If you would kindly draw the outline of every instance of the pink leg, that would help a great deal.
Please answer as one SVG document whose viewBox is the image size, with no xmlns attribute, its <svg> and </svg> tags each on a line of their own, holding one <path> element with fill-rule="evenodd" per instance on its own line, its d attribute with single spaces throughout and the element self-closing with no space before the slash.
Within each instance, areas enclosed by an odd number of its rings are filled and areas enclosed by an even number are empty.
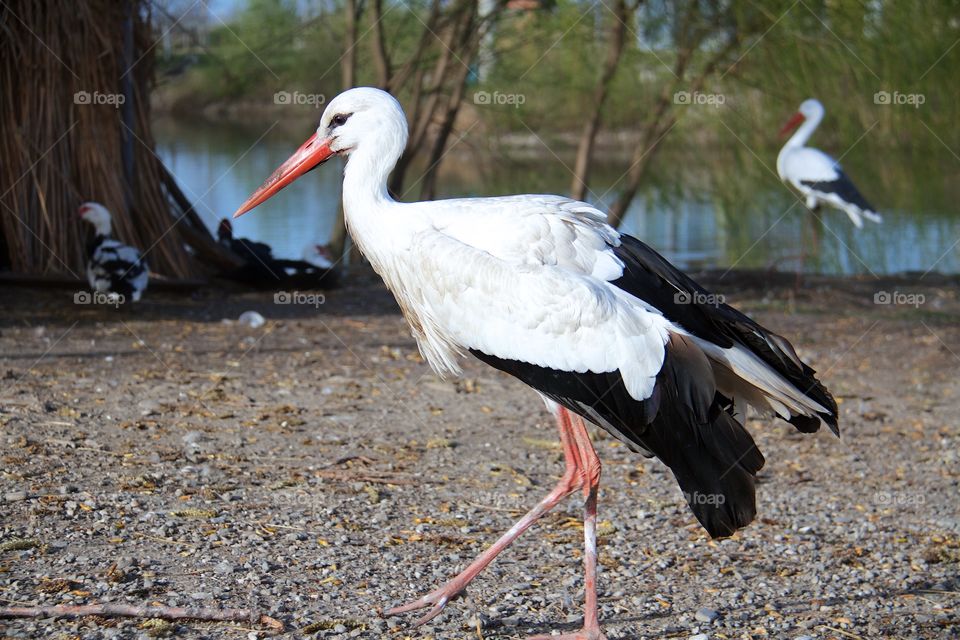
<svg viewBox="0 0 960 640">
<path fill-rule="evenodd" d="M 599 626 L 597 595 L 596 591 L 597 573 L 596 524 L 597 520 L 597 498 L 601 467 L 600 461 L 590 441 L 585 425 L 579 416 L 571 416 L 574 433 L 574 439 L 578 447 L 583 465 L 583 489 L 585 498 L 584 511 L 584 570 L 585 586 L 584 621 L 583 628 L 577 633 L 558 636 L 536 636 L 527 640 L 606 640 Z"/>
<path fill-rule="evenodd" d="M 391 616 L 427 607 L 432 608 L 414 623 L 414 627 L 424 624 L 438 615 L 450 600 L 464 590 L 469 583 L 521 534 L 560 502 L 583 485 L 581 457 L 581 448 L 575 437 L 576 428 L 572 421 L 573 415 L 562 408 L 557 416 L 558 426 L 566 464 L 565 472 L 552 491 L 489 548 L 472 562 L 464 571 L 434 591 L 407 604 L 387 610 L 383 615 Z"/>
<path fill-rule="evenodd" d="M 384 615 L 394 615 L 430 606 L 432 608 L 412 626 L 422 625 L 437 616 L 449 601 L 463 590 L 495 557 L 541 517 L 566 497 L 579 488 L 583 489 L 585 500 L 584 533 L 585 546 L 584 557 L 585 589 L 584 626 L 579 633 L 560 636 L 540 636 L 538 640 L 606 640 L 599 625 L 596 589 L 597 571 L 596 528 L 598 491 L 601 466 L 582 419 L 564 409 L 560 409 L 557 416 L 566 465 L 565 473 L 552 491 L 495 543 L 462 572 L 443 586 L 421 598 L 405 605 L 388 610 Z"/>
</svg>

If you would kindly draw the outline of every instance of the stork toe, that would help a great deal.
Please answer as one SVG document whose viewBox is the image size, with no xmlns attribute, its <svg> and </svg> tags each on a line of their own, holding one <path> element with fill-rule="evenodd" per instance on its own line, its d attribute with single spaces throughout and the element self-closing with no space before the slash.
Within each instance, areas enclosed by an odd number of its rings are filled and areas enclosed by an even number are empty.
<svg viewBox="0 0 960 640">
<path fill-rule="evenodd" d="M 447 604 L 454 598 L 465 590 L 467 584 L 456 584 L 454 580 L 422 597 L 402 605 L 387 610 L 382 613 L 383 617 L 394 616 L 424 608 L 431 607 L 430 611 L 414 622 L 411 626 L 415 628 L 424 624 L 440 614 Z"/>
</svg>

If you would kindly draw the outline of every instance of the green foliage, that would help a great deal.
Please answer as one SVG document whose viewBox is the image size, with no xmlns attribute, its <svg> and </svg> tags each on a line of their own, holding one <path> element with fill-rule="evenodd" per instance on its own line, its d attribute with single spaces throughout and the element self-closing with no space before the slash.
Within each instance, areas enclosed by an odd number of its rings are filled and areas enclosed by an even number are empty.
<svg viewBox="0 0 960 640">
<path fill-rule="evenodd" d="M 802 99 L 815 95 L 826 105 L 828 116 L 817 142 L 843 150 L 869 130 L 862 145 L 918 145 L 960 149 L 955 123 L 960 119 L 960 83 L 956 82 L 960 52 L 960 0 L 905 2 L 890 0 L 732 0 L 647 0 L 628 26 L 627 44 L 604 111 L 602 131 L 637 130 L 673 79 L 679 44 L 696 42 L 689 67 L 699 69 L 732 37 L 737 44 L 701 90 L 725 97 L 722 107 L 688 107 L 678 110 L 680 121 L 669 137 L 670 144 L 731 143 L 736 139 L 750 149 L 777 146 L 775 132 Z M 560 0 L 539 11 L 504 11 L 480 55 L 484 78 L 467 93 L 468 104 L 476 90 L 524 95 L 523 106 L 493 105 L 472 111 L 493 130 L 546 135 L 579 132 L 598 76 L 613 15 L 605 4 L 576 0 Z M 306 17 L 295 0 L 249 0 L 228 24 L 211 31 L 209 50 L 182 82 L 192 100 L 202 103 L 244 99 L 266 101 L 278 90 L 333 94 L 339 90 L 345 24 L 341 2 L 317 4 L 322 13 Z M 385 3 L 384 21 L 387 43 L 395 67 L 403 64 L 421 39 L 430 0 Z M 374 82 L 369 10 L 358 24 L 358 83 Z M 875 94 L 885 91 L 892 96 L 922 96 L 923 105 L 877 104 Z M 428 58 L 420 66 L 429 71 L 434 61 Z"/>
</svg>

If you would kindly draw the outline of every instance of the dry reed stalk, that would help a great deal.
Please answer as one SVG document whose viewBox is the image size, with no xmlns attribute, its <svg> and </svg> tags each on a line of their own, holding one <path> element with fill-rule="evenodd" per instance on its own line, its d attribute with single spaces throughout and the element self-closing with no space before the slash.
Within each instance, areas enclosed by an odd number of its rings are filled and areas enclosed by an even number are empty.
<svg viewBox="0 0 960 640">
<path fill-rule="evenodd" d="M 125 3 L 108 0 L 85 0 L 66 5 L 56 0 L 12 0 L 0 6 L 0 267 L 7 265 L 15 272 L 83 275 L 86 230 L 75 214 L 78 206 L 89 199 L 104 203 L 114 215 L 114 236 L 146 251 L 152 271 L 174 278 L 199 278 L 209 274 L 216 268 L 238 263 L 235 257 L 220 248 L 184 197 L 169 186 L 168 173 L 155 153 L 150 126 L 149 94 L 152 82 L 155 36 L 149 24 L 148 3 L 132 0 L 134 38 L 132 76 L 134 173 L 130 185 L 124 176 L 122 146 L 128 132 L 116 97 L 95 105 L 93 96 L 120 96 L 124 72 L 123 32 Z M 184 248 L 187 244 L 195 250 L 194 256 Z M 91 98 L 85 105 L 82 96 Z"/>
</svg>

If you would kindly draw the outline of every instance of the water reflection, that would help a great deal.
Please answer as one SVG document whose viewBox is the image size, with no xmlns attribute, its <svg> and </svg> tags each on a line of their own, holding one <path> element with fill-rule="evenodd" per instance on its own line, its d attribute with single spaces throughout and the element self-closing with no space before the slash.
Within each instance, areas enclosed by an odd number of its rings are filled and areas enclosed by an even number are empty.
<svg viewBox="0 0 960 640">
<path fill-rule="evenodd" d="M 865 184 L 880 184 L 902 201 L 922 194 L 922 211 L 883 208 L 884 224 L 855 229 L 842 212 L 821 210 L 818 221 L 764 166 L 734 149 L 720 156 L 665 149 L 657 157 L 622 226 L 623 231 L 646 241 L 682 268 L 797 268 L 797 255 L 805 252 L 804 270 L 830 274 L 882 274 L 933 270 L 954 273 L 960 271 L 957 242 L 960 237 L 960 219 L 944 191 L 919 164 L 910 163 L 893 171 L 914 171 L 917 175 L 891 174 L 891 166 L 846 167 Z M 267 132 L 201 123 L 185 124 L 161 120 L 155 128 L 159 152 L 212 231 L 221 217 L 228 216 L 299 144 L 303 135 L 272 128 Z M 305 245 L 326 241 L 336 214 L 341 174 L 330 164 L 277 195 L 269 205 L 235 222 L 235 235 L 269 243 L 278 257 L 299 258 Z M 461 166 L 451 166 L 441 180 L 443 197 L 536 192 L 567 193 L 570 176 L 561 162 L 548 154 L 542 159 L 517 161 L 460 159 Z M 620 180 L 624 164 L 598 168 L 591 187 L 592 201 L 602 207 L 616 195 L 610 188 Z M 417 189 L 413 182 L 406 200 L 416 199 Z"/>
</svg>

